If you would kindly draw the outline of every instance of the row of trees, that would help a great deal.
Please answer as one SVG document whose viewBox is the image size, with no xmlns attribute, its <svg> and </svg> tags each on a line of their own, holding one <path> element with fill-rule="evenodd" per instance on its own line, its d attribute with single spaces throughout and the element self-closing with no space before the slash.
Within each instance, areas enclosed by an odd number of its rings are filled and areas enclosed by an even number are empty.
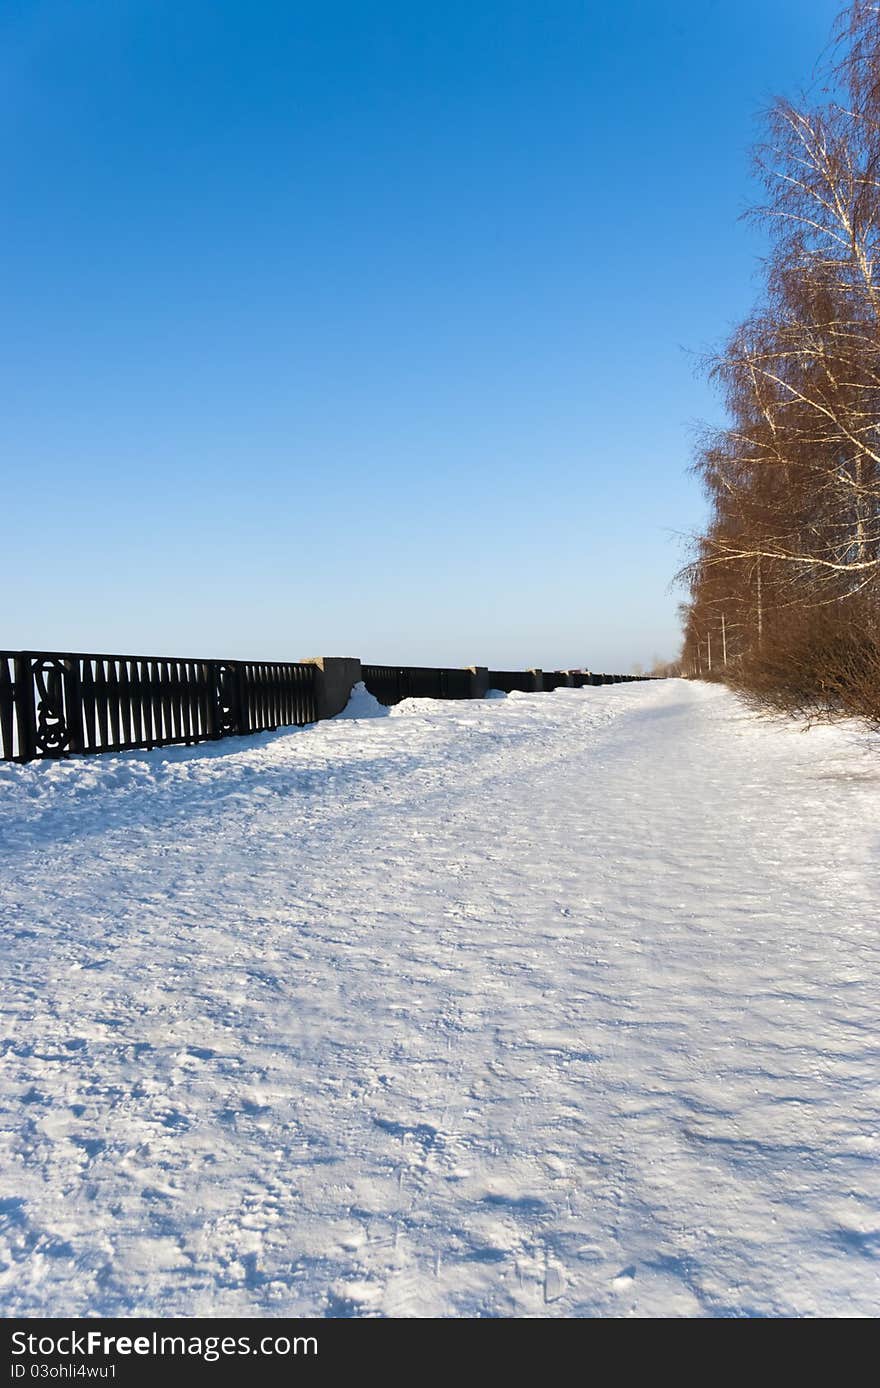
<svg viewBox="0 0 880 1388">
<path fill-rule="evenodd" d="M 777 100 L 768 116 L 766 142 L 755 155 L 767 201 L 753 212 L 769 229 L 770 247 L 761 302 L 710 363 L 710 373 L 723 392 L 730 424 L 702 438 L 695 465 L 711 502 L 710 521 L 686 573 L 691 597 L 685 608 L 684 674 L 724 677 L 763 701 L 799 711 L 838 709 L 880 716 L 880 5 L 858 0 L 838 20 L 821 102 Z"/>
</svg>

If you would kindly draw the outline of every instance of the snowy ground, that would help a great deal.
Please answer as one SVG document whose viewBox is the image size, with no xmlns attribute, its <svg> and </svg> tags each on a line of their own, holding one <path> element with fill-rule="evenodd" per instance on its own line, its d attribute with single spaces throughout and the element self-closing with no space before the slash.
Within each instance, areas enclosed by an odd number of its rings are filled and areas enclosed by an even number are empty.
<svg viewBox="0 0 880 1388">
<path fill-rule="evenodd" d="M 672 681 L 466 703 L 407 702 L 389 715 L 193 749 L 0 769 L 2 961 L 6 998 L 0 1143 L 0 1307 L 9 1314 L 626 1315 L 878 1314 L 880 1307 L 880 1042 L 878 1038 L 880 745 L 851 728 L 799 730 L 753 718 L 724 690 Z"/>
</svg>

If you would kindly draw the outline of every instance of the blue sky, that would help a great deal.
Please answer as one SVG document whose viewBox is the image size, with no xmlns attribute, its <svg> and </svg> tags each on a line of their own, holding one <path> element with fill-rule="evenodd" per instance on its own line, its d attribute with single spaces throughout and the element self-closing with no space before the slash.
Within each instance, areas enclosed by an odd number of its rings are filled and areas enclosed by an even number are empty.
<svg viewBox="0 0 880 1388">
<path fill-rule="evenodd" d="M 754 195 L 747 155 L 768 98 L 806 85 L 840 5 L 819 0 L 591 4 L 569 0 L 444 0 L 444 4 L 263 0 L 5 0 L 0 9 L 2 324 L 0 343 L 4 647 L 287 658 L 327 653 L 406 663 L 628 667 L 677 650 L 676 594 L 668 585 L 683 556 L 677 537 L 699 526 L 703 502 L 687 471 L 696 421 L 718 417 L 718 405 L 696 372 L 697 360 L 752 304 L 762 239 L 737 217 Z"/>
</svg>

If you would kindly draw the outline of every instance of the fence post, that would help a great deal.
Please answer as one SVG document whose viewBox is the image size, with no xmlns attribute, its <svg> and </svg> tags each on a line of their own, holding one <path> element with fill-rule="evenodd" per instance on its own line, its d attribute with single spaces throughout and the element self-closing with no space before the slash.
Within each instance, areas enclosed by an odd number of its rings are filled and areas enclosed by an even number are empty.
<svg viewBox="0 0 880 1388">
<path fill-rule="evenodd" d="M 33 682 L 30 660 L 26 653 L 19 653 L 14 659 L 15 679 L 14 699 L 18 729 L 18 745 L 19 759 L 25 762 L 34 759 L 36 755 L 36 715 Z"/>
<path fill-rule="evenodd" d="M 298 663 L 314 666 L 314 688 L 317 719 L 332 718 L 345 709 L 355 685 L 362 681 L 362 664 L 360 658 L 314 657 Z"/>
<path fill-rule="evenodd" d="M 82 753 L 84 749 L 82 694 L 79 661 L 76 657 L 71 657 L 65 678 L 66 682 L 65 694 L 66 698 L 66 721 L 69 737 L 69 750 L 74 753 Z"/>
<path fill-rule="evenodd" d="M 210 660 L 206 665 L 207 677 L 207 734 L 212 741 L 222 737 L 220 713 L 220 695 L 218 663 Z"/>
<path fill-rule="evenodd" d="M 481 699 L 485 697 L 490 687 L 488 667 L 473 666 L 468 668 L 470 675 L 470 685 L 469 698 L 474 699 Z"/>
<path fill-rule="evenodd" d="M 232 661 L 234 686 L 236 698 L 236 714 L 237 734 L 243 736 L 250 732 L 250 721 L 248 699 L 248 686 L 246 666 L 244 662 Z"/>
</svg>

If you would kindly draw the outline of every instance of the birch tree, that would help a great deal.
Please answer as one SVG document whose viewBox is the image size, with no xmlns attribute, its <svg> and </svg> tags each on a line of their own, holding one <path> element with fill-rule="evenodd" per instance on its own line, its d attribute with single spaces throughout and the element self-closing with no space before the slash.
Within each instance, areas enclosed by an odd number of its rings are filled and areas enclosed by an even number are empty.
<svg viewBox="0 0 880 1388">
<path fill-rule="evenodd" d="M 710 364 L 710 372 L 724 394 L 729 425 L 703 440 L 695 464 L 712 504 L 712 517 L 687 571 L 692 596 L 686 643 L 695 648 L 714 611 L 724 614 L 726 635 L 738 653 L 759 647 L 770 614 L 875 599 L 880 583 L 880 9 L 859 0 L 840 16 L 833 65 L 826 77 L 833 94 L 818 104 L 777 99 L 767 116 L 767 137 L 754 156 L 766 199 L 751 214 L 769 230 L 770 248 L 762 301 Z"/>
</svg>

